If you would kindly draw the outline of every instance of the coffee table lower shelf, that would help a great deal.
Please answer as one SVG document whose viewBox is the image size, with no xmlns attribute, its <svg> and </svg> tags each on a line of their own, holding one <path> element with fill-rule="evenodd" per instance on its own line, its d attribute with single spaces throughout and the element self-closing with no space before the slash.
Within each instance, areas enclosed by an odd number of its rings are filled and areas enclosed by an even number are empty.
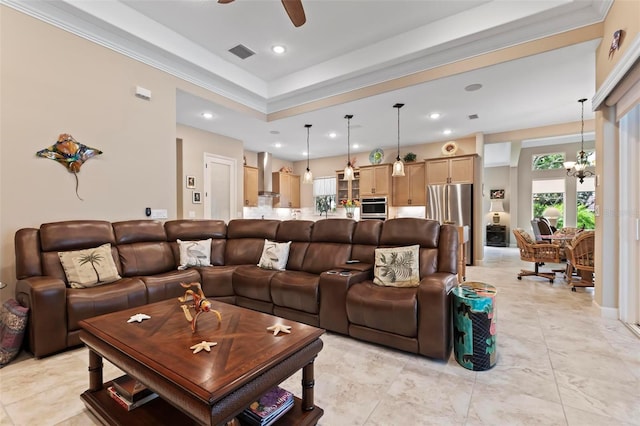
<svg viewBox="0 0 640 426">
<path fill-rule="evenodd" d="M 88 390 L 82 393 L 81 397 L 89 411 L 99 419 L 103 424 L 116 425 L 156 426 L 161 425 L 195 425 L 199 424 L 182 412 L 161 398 L 157 398 L 131 411 L 127 411 L 111 398 L 107 390 L 111 383 L 106 383 L 102 390 L 93 392 Z M 325 411 L 316 405 L 311 411 L 302 411 L 302 400 L 294 396 L 294 406 L 274 424 L 278 426 L 315 426 Z"/>
</svg>

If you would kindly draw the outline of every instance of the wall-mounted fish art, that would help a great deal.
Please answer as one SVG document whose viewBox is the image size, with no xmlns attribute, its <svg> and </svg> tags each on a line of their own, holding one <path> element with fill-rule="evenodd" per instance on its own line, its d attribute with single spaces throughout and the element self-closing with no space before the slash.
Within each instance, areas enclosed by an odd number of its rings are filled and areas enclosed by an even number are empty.
<svg viewBox="0 0 640 426">
<path fill-rule="evenodd" d="M 36 153 L 37 156 L 54 160 L 66 167 L 69 172 L 74 174 L 76 181 L 76 194 L 79 199 L 83 200 L 78 193 L 78 189 L 79 183 L 77 175 L 83 163 L 96 155 L 102 154 L 101 150 L 89 147 L 76 141 L 72 135 L 64 133 L 59 135 L 57 142 L 47 148 L 41 150 Z"/>
</svg>

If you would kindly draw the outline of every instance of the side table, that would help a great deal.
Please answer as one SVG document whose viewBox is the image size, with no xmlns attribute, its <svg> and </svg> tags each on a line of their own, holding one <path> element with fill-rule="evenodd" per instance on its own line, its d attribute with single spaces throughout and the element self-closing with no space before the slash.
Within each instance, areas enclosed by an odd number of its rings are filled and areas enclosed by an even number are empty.
<svg viewBox="0 0 640 426">
<path fill-rule="evenodd" d="M 497 357 L 496 332 L 497 313 L 495 296 L 497 292 L 494 286 L 479 282 L 465 282 L 452 290 L 454 355 L 458 363 L 469 370 L 480 371 L 490 369 L 495 365 Z"/>
</svg>

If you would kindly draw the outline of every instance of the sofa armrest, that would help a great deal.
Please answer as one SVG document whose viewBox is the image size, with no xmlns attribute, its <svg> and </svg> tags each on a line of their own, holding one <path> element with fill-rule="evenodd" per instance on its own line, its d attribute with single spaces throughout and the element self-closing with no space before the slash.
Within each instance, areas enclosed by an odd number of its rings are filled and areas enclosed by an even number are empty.
<svg viewBox="0 0 640 426">
<path fill-rule="evenodd" d="M 451 349 L 451 291 L 457 284 L 457 275 L 444 272 L 437 272 L 423 278 L 418 289 L 418 329 L 419 353 L 426 356 L 445 360 L 448 359 Z"/>
<path fill-rule="evenodd" d="M 29 308 L 28 331 L 29 350 L 38 358 L 63 350 L 67 348 L 66 287 L 62 280 L 46 276 L 35 276 L 16 281 L 16 299 L 21 305 Z"/>
<path fill-rule="evenodd" d="M 344 334 L 348 334 L 348 329 L 349 323 L 347 318 L 346 305 L 346 298 L 348 290 L 351 285 L 364 281 L 371 278 L 371 271 L 350 271 L 348 275 L 337 273 L 330 271 L 334 273 L 324 272 L 320 275 L 319 286 L 320 299 L 319 314 L 320 327 L 324 328 L 328 330 Z"/>
<path fill-rule="evenodd" d="M 365 263 L 359 262 L 357 263 L 347 263 L 341 264 L 337 266 L 337 269 L 344 270 L 358 271 L 359 272 L 372 271 L 374 266 L 374 265 L 370 263 Z"/>
</svg>

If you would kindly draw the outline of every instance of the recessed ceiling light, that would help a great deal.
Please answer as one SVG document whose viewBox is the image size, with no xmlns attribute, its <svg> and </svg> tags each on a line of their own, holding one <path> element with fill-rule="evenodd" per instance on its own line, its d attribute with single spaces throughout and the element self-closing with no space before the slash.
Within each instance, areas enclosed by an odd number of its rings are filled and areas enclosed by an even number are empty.
<svg viewBox="0 0 640 426">
<path fill-rule="evenodd" d="M 279 45 L 275 45 L 271 48 L 274 53 L 278 54 L 282 54 L 286 52 L 286 50 L 285 46 Z"/>
<path fill-rule="evenodd" d="M 353 148 L 356 149 L 358 149 L 360 147 L 359 144 L 353 144 Z"/>
<path fill-rule="evenodd" d="M 433 119 L 437 119 L 439 118 L 441 114 L 437 112 L 436 112 L 429 114 L 429 118 Z"/>
<path fill-rule="evenodd" d="M 450 135 L 452 132 L 452 130 L 450 129 L 445 129 L 444 131 L 443 129 L 443 134 L 446 135 Z"/>
<path fill-rule="evenodd" d="M 464 89 L 469 92 L 473 91 L 476 91 L 482 88 L 483 87 L 482 84 L 477 83 L 466 86 Z"/>
<path fill-rule="evenodd" d="M 305 151 L 305 153 L 304 151 L 302 155 L 304 156 L 308 156 L 308 152 Z"/>
<path fill-rule="evenodd" d="M 277 148 L 281 148 L 282 144 L 279 142 L 277 142 L 273 145 Z"/>
<path fill-rule="evenodd" d="M 204 112 L 200 115 L 204 118 L 209 120 L 214 118 L 214 114 L 210 112 Z"/>
<path fill-rule="evenodd" d="M 331 132 L 328 134 L 329 138 L 332 138 L 333 139 L 337 137 L 337 133 L 335 132 Z"/>
</svg>

